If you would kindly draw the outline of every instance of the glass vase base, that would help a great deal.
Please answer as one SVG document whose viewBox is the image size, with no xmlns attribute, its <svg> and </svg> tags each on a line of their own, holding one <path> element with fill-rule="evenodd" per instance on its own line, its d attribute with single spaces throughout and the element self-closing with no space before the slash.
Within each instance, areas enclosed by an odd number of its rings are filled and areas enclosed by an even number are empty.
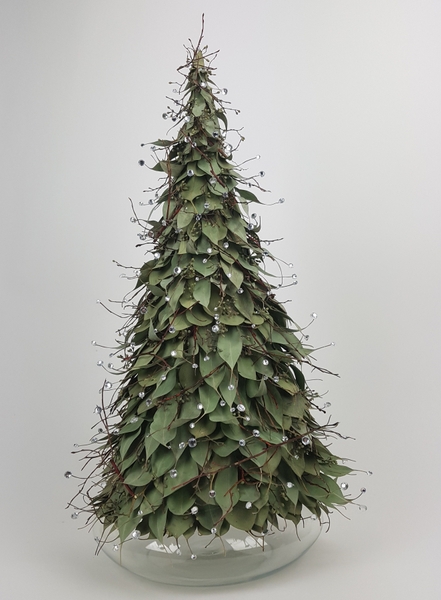
<svg viewBox="0 0 441 600">
<path fill-rule="evenodd" d="M 176 538 L 165 538 L 162 542 L 142 538 L 128 540 L 122 544 L 106 541 L 102 548 L 103 552 L 116 563 L 134 573 L 154 582 L 184 586 L 217 586 L 241 583 L 266 576 L 292 563 L 305 553 L 319 537 L 321 530 L 320 522 L 311 518 L 306 518 L 296 526 L 292 522 L 284 523 L 280 530 L 275 528 L 270 529 L 267 534 L 260 536 L 232 528 L 223 536 L 193 536 L 187 541 L 181 537 L 177 543 Z"/>
</svg>

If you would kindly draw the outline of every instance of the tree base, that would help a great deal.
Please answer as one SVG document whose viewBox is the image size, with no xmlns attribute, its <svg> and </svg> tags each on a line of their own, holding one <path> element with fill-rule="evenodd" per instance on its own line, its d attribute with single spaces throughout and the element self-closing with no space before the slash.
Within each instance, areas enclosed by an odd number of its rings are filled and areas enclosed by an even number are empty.
<svg viewBox="0 0 441 600">
<path fill-rule="evenodd" d="M 117 540 L 111 543 L 110 539 L 103 545 L 103 552 L 115 562 L 131 572 L 155 582 L 184 586 L 219 586 L 246 582 L 266 576 L 294 562 L 310 548 L 322 532 L 320 522 L 311 518 L 307 518 L 296 527 L 292 522 L 280 522 L 281 531 L 272 527 L 265 536 L 255 536 L 232 527 L 223 537 L 193 535 L 188 542 L 183 537 L 179 539 L 179 546 L 175 538 L 165 538 L 163 542 L 140 538 L 127 540 L 121 546 Z M 97 538 L 101 539 L 102 529 L 99 523 L 96 532 Z"/>
</svg>

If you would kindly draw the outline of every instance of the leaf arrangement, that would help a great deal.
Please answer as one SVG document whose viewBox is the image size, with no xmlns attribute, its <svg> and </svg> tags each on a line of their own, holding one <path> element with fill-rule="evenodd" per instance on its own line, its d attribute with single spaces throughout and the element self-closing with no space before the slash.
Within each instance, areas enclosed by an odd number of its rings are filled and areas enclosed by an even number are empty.
<svg viewBox="0 0 441 600">
<path fill-rule="evenodd" d="M 265 259 L 274 257 L 260 245 L 259 227 L 248 218 L 248 204 L 259 201 L 232 160 L 232 148 L 225 140 L 228 129 L 225 104 L 212 80 L 213 70 L 208 54 L 198 47 L 190 52 L 181 101 L 167 114 L 179 129 L 175 139 L 154 141 L 154 154 L 164 153 L 153 169 L 164 174 L 153 205 L 163 211 L 160 220 L 137 221 L 144 228 L 140 238 L 153 245 L 153 258 L 142 265 L 134 292 L 134 310 L 125 327 L 120 352 L 125 365 L 122 379 L 109 405 L 98 408 L 104 428 L 92 457 L 98 457 L 99 492 L 95 486 L 85 494 L 92 514 L 102 522 L 109 533 L 117 532 L 120 539 L 143 536 L 162 540 L 165 536 L 224 535 L 231 526 L 256 534 L 266 533 L 270 523 L 277 527 L 279 518 L 300 523 L 303 506 L 317 517 L 351 501 L 343 495 L 336 479 L 351 472 L 325 445 L 336 424 L 319 425 L 311 414 L 318 396 L 306 384 L 301 365 L 310 362 L 310 351 L 301 343 L 302 334 L 275 297 L 274 287 L 265 281 Z"/>
</svg>

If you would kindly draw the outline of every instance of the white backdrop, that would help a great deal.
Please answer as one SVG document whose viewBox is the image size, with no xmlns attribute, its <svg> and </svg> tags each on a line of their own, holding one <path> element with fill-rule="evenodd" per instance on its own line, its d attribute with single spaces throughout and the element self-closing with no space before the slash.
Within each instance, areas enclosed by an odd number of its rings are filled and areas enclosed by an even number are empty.
<svg viewBox="0 0 441 600">
<path fill-rule="evenodd" d="M 262 598 L 308 597 L 312 599 L 441 598 L 441 586 L 436 571 L 440 532 L 439 369 L 440 310 L 441 4 L 438 0 L 245 0 L 153 2 L 149 0 L 3 0 L 0 5 L 1 49 L 1 135 L 2 385 L 0 590 L 4 599 L 141 599 L 152 593 L 165 597 Z M 103 555 L 95 558 L 93 537 L 78 528 L 64 507 L 75 491 L 75 482 L 62 477 L 66 468 L 78 473 L 78 461 L 70 454 L 74 443 L 88 440 L 103 373 L 94 363 L 107 355 L 89 344 L 93 338 L 110 345 L 119 322 L 95 304 L 96 299 L 120 298 L 130 287 L 111 260 L 136 266 L 142 262 L 128 200 L 145 200 L 142 190 L 156 182 L 155 175 L 136 163 L 149 155 L 139 144 L 166 135 L 167 125 L 161 118 L 177 67 L 184 63 L 187 38 L 198 39 L 202 11 L 206 16 L 206 42 L 212 50 L 222 50 L 216 62 L 218 85 L 229 88 L 228 100 L 242 112 L 233 123 L 243 128 L 246 139 L 238 159 L 261 154 L 255 168 L 265 170 L 268 202 L 284 196 L 287 203 L 260 210 L 264 225 L 262 236 L 285 238 L 270 250 L 294 265 L 300 283 L 278 296 L 293 301 L 286 306 L 297 323 L 306 324 L 313 310 L 319 315 L 309 332 L 314 346 L 336 343 L 317 354 L 318 363 L 341 374 L 317 384 L 327 395 L 342 432 L 355 438 L 337 449 L 355 460 L 357 468 L 374 470 L 373 478 L 361 474 L 350 480 L 352 492 L 365 484 L 367 513 L 350 506 L 346 516 L 334 515 L 331 530 L 297 563 L 266 580 L 231 588 L 204 590 L 175 589 L 145 582 L 116 567 Z"/>
</svg>

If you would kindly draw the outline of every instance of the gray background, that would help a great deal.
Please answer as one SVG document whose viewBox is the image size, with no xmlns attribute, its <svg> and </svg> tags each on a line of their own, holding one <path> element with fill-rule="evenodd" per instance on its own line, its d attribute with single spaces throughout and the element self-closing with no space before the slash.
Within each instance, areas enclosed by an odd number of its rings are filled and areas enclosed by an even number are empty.
<svg viewBox="0 0 441 600">
<path fill-rule="evenodd" d="M 172 598 L 205 597 L 348 599 L 441 597 L 441 587 L 436 571 L 440 529 L 439 373 L 440 355 L 440 111 L 441 5 L 439 1 L 272 0 L 172 1 L 110 0 L 2 0 L 1 5 L 1 138 L 2 384 L 0 589 L 4 598 L 60 599 L 143 598 L 152 593 Z M 136 164 L 149 154 L 138 145 L 166 135 L 167 125 L 161 118 L 177 67 L 185 61 L 184 43 L 199 36 L 201 12 L 206 11 L 206 42 L 212 51 L 219 49 L 217 83 L 230 89 L 228 99 L 243 112 L 233 123 L 247 136 L 237 160 L 261 154 L 250 170 L 265 169 L 268 203 L 284 195 L 286 204 L 258 210 L 264 221 L 263 237 L 285 238 L 270 250 L 294 265 L 300 284 L 279 294 L 295 320 L 305 326 L 313 310 L 319 317 L 309 329 L 313 345 L 337 344 L 317 353 L 318 363 L 341 374 L 315 384 L 332 404 L 332 417 L 340 421 L 340 431 L 357 439 L 336 445 L 335 450 L 355 459 L 357 468 L 374 470 L 373 478 L 360 474 L 349 481 L 353 493 L 366 484 L 367 513 L 350 506 L 345 518 L 335 513 L 330 531 L 296 564 L 265 580 L 237 587 L 205 591 L 161 587 L 131 576 L 101 555 L 95 558 L 93 540 L 63 508 L 75 492 L 75 481 L 63 479 L 64 470 L 79 471 L 72 444 L 88 440 L 103 374 L 94 364 L 107 353 L 89 345 L 92 338 L 110 346 L 119 321 L 95 304 L 95 299 L 120 298 L 130 287 L 111 260 L 136 266 L 142 262 L 127 197 L 145 201 L 142 190 L 156 182 L 155 174 Z"/>
</svg>

